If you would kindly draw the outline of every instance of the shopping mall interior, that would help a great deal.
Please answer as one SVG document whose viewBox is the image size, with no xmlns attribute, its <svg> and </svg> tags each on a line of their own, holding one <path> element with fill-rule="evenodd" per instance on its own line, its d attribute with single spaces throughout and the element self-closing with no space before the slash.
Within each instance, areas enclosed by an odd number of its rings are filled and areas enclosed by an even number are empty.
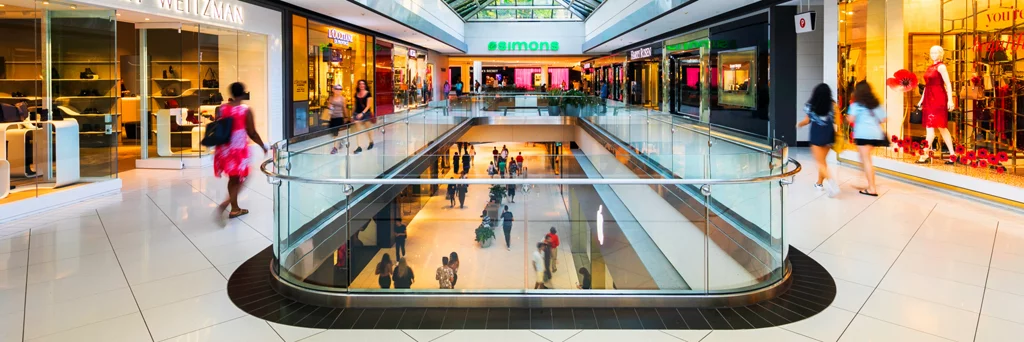
<svg viewBox="0 0 1024 342">
<path fill-rule="evenodd" d="M 0 0 L 0 200 L 0 341 L 625 341 L 1020 341 L 1024 333 L 1024 166 L 1024 90 L 1016 3 L 957 0 L 718 1 L 650 0 L 57 0 Z"/>
</svg>

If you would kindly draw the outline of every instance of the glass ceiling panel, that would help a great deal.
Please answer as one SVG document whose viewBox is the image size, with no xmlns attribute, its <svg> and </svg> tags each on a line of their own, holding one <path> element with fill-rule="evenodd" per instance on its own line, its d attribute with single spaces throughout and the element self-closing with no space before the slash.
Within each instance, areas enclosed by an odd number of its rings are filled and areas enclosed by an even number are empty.
<svg viewBox="0 0 1024 342">
<path fill-rule="evenodd" d="M 447 5 L 465 21 L 513 21 L 520 20 L 543 21 L 547 20 L 554 21 L 579 21 L 584 20 L 596 10 L 605 0 L 443 0 Z"/>
</svg>

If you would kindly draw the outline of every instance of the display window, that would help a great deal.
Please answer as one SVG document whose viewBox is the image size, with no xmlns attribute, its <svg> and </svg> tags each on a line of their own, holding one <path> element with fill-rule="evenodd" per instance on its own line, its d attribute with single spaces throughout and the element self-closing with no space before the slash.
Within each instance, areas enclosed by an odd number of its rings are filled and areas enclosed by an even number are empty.
<svg viewBox="0 0 1024 342">
<path fill-rule="evenodd" d="M 410 61 L 408 48 L 396 45 L 392 51 L 393 78 L 395 87 L 394 110 L 397 112 L 407 110 L 410 103 L 414 101 L 415 95 L 415 85 L 413 82 L 413 77 L 410 72 L 410 63 L 414 63 L 414 59 Z"/>
<path fill-rule="evenodd" d="M 855 82 L 866 81 L 883 102 L 889 118 L 885 122 L 891 146 L 875 148 L 876 166 L 941 184 L 976 192 L 1019 203 L 1023 203 L 1024 168 L 1019 167 L 1024 140 L 1024 64 L 1018 62 L 1024 54 L 1024 35 L 1019 27 L 1021 1 L 985 4 L 964 0 L 908 0 L 893 2 L 877 0 L 839 1 L 838 73 L 837 78 L 839 102 L 846 112 Z M 848 139 L 843 139 L 841 149 L 851 148 Z M 857 159 L 849 153 L 844 152 L 841 156 Z"/>
<path fill-rule="evenodd" d="M 292 18 L 293 34 L 293 106 L 294 118 L 292 135 L 296 135 L 329 129 L 332 115 L 342 115 L 348 120 L 354 108 L 356 87 L 360 80 L 365 81 L 372 91 L 375 85 L 374 69 L 373 65 L 374 49 L 373 37 L 357 33 L 329 24 L 317 22 L 294 14 Z M 332 101 L 341 102 L 341 99 L 335 99 L 333 88 L 341 86 L 340 94 L 345 104 L 343 113 L 337 110 L 332 114 Z"/>
<path fill-rule="evenodd" d="M 13 0 L 4 2 L 0 19 L 0 36 L 4 36 L 4 49 L 0 49 L 0 130 L 7 147 L 0 150 L 0 205 L 116 178 L 117 173 L 139 167 L 180 168 L 207 165 L 211 159 L 208 151 L 198 143 L 204 133 L 204 125 L 214 118 L 217 106 L 227 99 L 227 87 L 235 81 L 246 84 L 248 104 L 256 114 L 257 131 L 269 140 L 270 112 L 281 113 L 268 107 L 270 69 L 267 32 L 280 32 L 280 12 L 227 0 L 230 6 L 241 6 L 238 12 L 215 18 L 185 15 L 166 10 L 157 2 L 138 4 L 111 3 L 110 8 L 65 1 L 42 2 Z M 258 23 L 265 19 L 267 27 L 242 23 L 242 12 Z"/>
</svg>

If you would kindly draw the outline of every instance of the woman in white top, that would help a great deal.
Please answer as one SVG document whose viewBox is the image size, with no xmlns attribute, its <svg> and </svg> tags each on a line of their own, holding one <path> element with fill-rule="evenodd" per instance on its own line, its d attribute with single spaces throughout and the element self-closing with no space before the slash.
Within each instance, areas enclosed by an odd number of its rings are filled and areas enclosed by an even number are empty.
<svg viewBox="0 0 1024 342">
<path fill-rule="evenodd" d="M 886 134 L 882 127 L 887 115 L 866 81 L 860 81 L 855 86 L 853 97 L 855 102 L 849 107 L 847 121 L 853 125 L 853 133 L 867 182 L 867 187 L 858 192 L 869 196 L 878 196 L 872 158 L 872 151 L 874 147 L 885 147 L 889 146 Z"/>
</svg>

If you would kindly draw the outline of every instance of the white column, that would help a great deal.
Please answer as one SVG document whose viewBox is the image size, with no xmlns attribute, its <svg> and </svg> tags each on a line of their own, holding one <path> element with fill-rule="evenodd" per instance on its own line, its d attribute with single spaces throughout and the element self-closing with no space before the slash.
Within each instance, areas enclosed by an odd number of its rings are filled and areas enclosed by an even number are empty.
<svg viewBox="0 0 1024 342">
<path fill-rule="evenodd" d="M 551 90 L 552 86 L 550 83 L 550 80 L 548 80 L 548 67 L 546 66 L 542 66 L 541 75 L 541 83 L 547 85 L 547 88 Z"/>
<path fill-rule="evenodd" d="M 839 7 L 837 1 L 824 1 L 824 8 L 822 15 L 823 45 L 823 83 L 829 85 L 833 92 L 833 98 L 838 99 L 838 49 L 835 47 L 839 46 L 839 21 Z"/>
<path fill-rule="evenodd" d="M 473 61 L 473 81 L 469 84 L 465 84 L 469 90 L 473 90 L 472 88 L 475 83 L 473 82 L 480 82 L 481 86 L 484 83 L 482 75 L 482 61 Z M 466 88 L 464 88 L 464 92 L 465 90 Z"/>
</svg>

